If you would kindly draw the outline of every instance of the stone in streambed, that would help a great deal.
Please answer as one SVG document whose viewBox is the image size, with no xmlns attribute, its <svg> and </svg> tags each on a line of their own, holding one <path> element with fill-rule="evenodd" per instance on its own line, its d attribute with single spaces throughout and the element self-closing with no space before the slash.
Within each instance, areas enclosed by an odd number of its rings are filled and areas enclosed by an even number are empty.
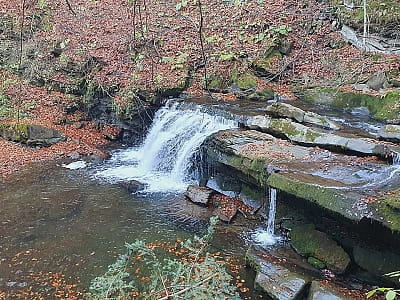
<svg viewBox="0 0 400 300">
<path fill-rule="evenodd" d="M 338 300 L 353 299 L 348 297 L 344 297 L 344 296 L 343 292 L 339 292 L 335 290 L 329 286 L 325 285 L 318 281 L 312 281 L 311 285 L 307 299 L 308 300 Z"/>
<path fill-rule="evenodd" d="M 145 184 L 142 183 L 138 181 L 134 180 L 130 180 L 130 181 L 120 183 L 120 185 L 126 189 L 129 193 L 135 193 L 135 192 L 143 190 L 145 188 Z"/>
<path fill-rule="evenodd" d="M 396 142 L 400 142 L 400 125 L 385 125 L 387 126 L 383 126 L 378 133 L 380 139 Z"/>
<path fill-rule="evenodd" d="M 289 118 L 297 122 L 302 123 L 306 123 L 333 130 L 339 130 L 340 128 L 336 123 L 330 120 L 326 117 L 322 116 L 312 112 L 305 111 L 289 104 L 280 102 L 276 102 L 266 108 L 266 112 L 271 115 L 275 117 L 280 117 Z"/>
<path fill-rule="evenodd" d="M 256 289 L 265 292 L 270 297 L 275 300 L 294 300 L 302 298 L 309 282 L 309 279 L 303 275 L 292 271 L 281 265 L 272 263 L 263 258 L 263 253 L 252 248 L 250 248 L 246 254 L 246 263 L 257 272 L 254 284 Z"/>
<path fill-rule="evenodd" d="M 202 187 L 193 185 L 189 185 L 185 194 L 186 197 L 191 201 L 197 204 L 205 205 L 205 207 L 208 203 L 211 197 L 215 192 L 214 190 L 207 187 Z"/>
</svg>

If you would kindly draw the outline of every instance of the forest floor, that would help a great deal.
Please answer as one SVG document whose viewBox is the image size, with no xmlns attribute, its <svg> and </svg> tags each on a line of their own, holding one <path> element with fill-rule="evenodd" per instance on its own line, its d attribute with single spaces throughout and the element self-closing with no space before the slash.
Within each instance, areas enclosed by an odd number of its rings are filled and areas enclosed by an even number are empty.
<svg viewBox="0 0 400 300">
<path fill-rule="evenodd" d="M 63 157 L 74 154 L 92 154 L 105 156 L 99 149 L 108 143 L 105 131 L 98 131 L 96 124 L 82 117 L 83 111 L 68 115 L 65 108 L 71 103 L 86 96 L 56 91 L 47 84 L 37 87 L 37 77 L 44 78 L 47 83 L 70 84 L 77 80 L 77 75 L 71 76 L 72 70 L 78 66 L 82 78 L 106 92 L 111 90 L 116 91 L 113 95 L 116 106 L 128 105 L 132 94 L 140 90 L 150 97 L 160 90 L 179 86 L 189 78 L 190 82 L 186 89 L 192 96 L 207 95 L 204 82 L 204 73 L 211 79 L 217 76 L 227 80 L 233 76 L 249 72 L 253 63 L 262 60 L 268 51 L 283 41 L 291 46 L 286 54 L 271 62 L 271 68 L 279 75 L 272 79 L 257 78 L 257 90 L 269 88 L 283 98 L 296 99 L 293 90 L 300 86 L 333 86 L 352 91 L 352 83 L 362 81 L 381 71 L 391 74 L 393 79 L 399 80 L 400 61 L 398 56 L 363 52 L 344 42 L 336 27 L 334 8 L 330 1 L 293 1 L 281 0 L 270 3 L 266 1 L 217 1 L 205 0 L 200 7 L 196 1 L 113 0 L 97 1 L 27 1 L 23 12 L 20 1 L 13 0 L 0 2 L 0 40 L 9 44 L 0 57 L 3 65 L 0 75 L 0 100 L 3 94 L 2 105 L 8 104 L 8 114 L 0 114 L 4 122 L 15 122 L 15 110 L 24 111 L 24 118 L 19 121 L 45 125 L 59 130 L 67 137 L 66 141 L 47 148 L 32 149 L 0 139 L 0 175 L 4 177 L 30 162 Z M 214 97 L 224 101 L 236 98 L 235 93 L 213 93 Z M 14 75 L 20 54 L 24 80 Z M 19 53 L 21 27 L 23 37 L 22 52 Z M 63 125 L 57 125 L 62 118 L 70 121 Z M 94 66 L 87 67 L 87 61 L 94 61 Z M 376 95 L 386 91 L 370 91 Z"/>
</svg>

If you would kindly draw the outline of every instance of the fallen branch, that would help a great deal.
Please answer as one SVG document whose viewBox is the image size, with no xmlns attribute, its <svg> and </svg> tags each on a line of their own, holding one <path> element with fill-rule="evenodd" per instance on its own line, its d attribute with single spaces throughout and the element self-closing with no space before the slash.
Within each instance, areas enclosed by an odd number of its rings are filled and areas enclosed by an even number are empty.
<svg viewBox="0 0 400 300">
<path fill-rule="evenodd" d="M 195 284 L 177 292 L 157 299 L 160 300 L 167 300 L 171 297 L 174 297 L 182 294 L 192 289 L 201 285 L 210 280 L 214 277 L 218 275 L 218 273 L 214 273 L 201 281 Z"/>
</svg>

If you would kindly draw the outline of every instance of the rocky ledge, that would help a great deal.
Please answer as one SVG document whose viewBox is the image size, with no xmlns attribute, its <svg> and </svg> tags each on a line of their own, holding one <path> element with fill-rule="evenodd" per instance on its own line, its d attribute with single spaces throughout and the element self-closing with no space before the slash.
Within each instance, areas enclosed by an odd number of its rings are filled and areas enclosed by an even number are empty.
<svg viewBox="0 0 400 300">
<path fill-rule="evenodd" d="M 294 221 L 286 222 L 293 247 L 300 254 L 311 260 L 313 265 L 321 264 L 338 274 L 345 272 L 348 266 L 355 264 L 377 276 L 390 272 L 400 259 L 398 255 L 392 255 L 400 243 L 400 167 L 397 163 L 398 159 L 398 145 L 371 138 L 362 138 L 354 135 L 344 134 L 334 123 L 326 122 L 317 115 L 313 115 L 313 122 L 304 121 L 305 113 L 298 110 L 287 112 L 287 105 L 274 104 L 275 107 L 267 108 L 266 115 L 251 117 L 244 120 L 242 129 L 220 131 L 207 139 L 205 149 L 207 158 L 218 172 L 237 178 L 242 182 L 263 189 L 268 187 L 277 189 L 291 206 L 302 205 L 308 213 L 312 210 L 320 211 L 313 216 L 317 219 L 327 215 L 343 228 L 327 235 L 318 228 L 307 225 L 300 228 L 299 222 Z M 380 245 L 389 245 L 387 259 L 383 260 L 376 259 L 368 260 L 376 251 L 369 243 L 373 240 Z M 344 230 L 348 236 L 357 231 L 358 236 L 368 236 L 368 241 L 361 247 L 350 238 L 340 235 Z M 320 227 L 326 226 L 323 221 L 319 220 Z M 325 251 L 323 247 L 336 250 Z M 329 259 L 334 257 L 334 263 Z"/>
</svg>

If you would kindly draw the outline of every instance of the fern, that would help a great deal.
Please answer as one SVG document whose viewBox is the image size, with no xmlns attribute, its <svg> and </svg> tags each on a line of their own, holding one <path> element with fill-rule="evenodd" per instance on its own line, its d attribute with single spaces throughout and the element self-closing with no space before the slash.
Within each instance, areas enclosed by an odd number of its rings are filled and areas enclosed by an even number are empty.
<svg viewBox="0 0 400 300">
<path fill-rule="evenodd" d="M 233 279 L 226 271 L 224 263 L 216 261 L 206 250 L 213 236 L 218 219 L 214 216 L 210 221 L 210 225 L 205 235 L 201 237 L 195 236 L 192 240 L 188 240 L 181 243 L 181 251 L 186 254 L 179 259 L 168 257 L 161 258 L 165 253 L 160 253 L 153 247 L 148 246 L 142 241 L 136 241 L 125 245 L 127 249 L 126 253 L 119 256 L 118 260 L 110 266 L 105 274 L 96 278 L 91 282 L 90 291 L 92 299 L 129 299 L 135 296 L 142 299 L 222 299 L 240 299 L 235 286 L 229 282 Z M 133 271 L 135 267 L 148 277 L 141 278 L 150 278 L 148 282 L 133 281 L 134 276 Z"/>
</svg>

